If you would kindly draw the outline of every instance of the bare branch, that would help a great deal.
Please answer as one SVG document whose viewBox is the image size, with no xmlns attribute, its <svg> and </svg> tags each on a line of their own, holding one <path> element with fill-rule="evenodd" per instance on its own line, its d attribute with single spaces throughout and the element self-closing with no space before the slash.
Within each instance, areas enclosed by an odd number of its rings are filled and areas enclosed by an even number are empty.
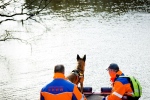
<svg viewBox="0 0 150 100">
<path fill-rule="evenodd" d="M 0 24 L 3 22 L 11 20 L 12 21 L 16 21 L 13 19 L 8 19 L 0 21 Z"/>
<path fill-rule="evenodd" d="M 30 19 L 34 20 L 31 18 L 34 16 L 40 15 L 38 14 L 43 11 L 51 2 L 52 0 L 40 0 L 39 3 L 38 8 L 36 8 L 36 11 L 30 10 L 27 12 L 25 12 L 25 9 L 27 9 L 36 2 L 36 0 L 32 0 L 34 1 L 31 1 L 29 5 L 25 5 L 27 4 L 25 2 L 22 6 L 21 4 L 21 9 L 20 7 L 21 11 L 22 12 L 18 13 L 17 12 L 13 14 L 4 14 L 0 13 L 0 16 L 5 18 L 5 19 L 0 21 L 0 25 L 2 22 L 13 20 L 11 21 L 19 21 L 16 19 L 14 19 L 15 16 L 24 15 L 27 17 L 24 19 L 20 19 L 20 22 L 25 21 L 29 19 Z M 11 5 L 11 3 L 13 0 L 8 1 L 10 2 L 4 3 L 4 5 L 0 5 L 0 9 L 3 9 L 3 11 L 5 7 L 9 5 Z M 44 2 L 45 1 L 45 3 L 43 7 L 42 6 L 42 5 Z M 14 11 L 15 12 L 15 8 Z"/>
<path fill-rule="evenodd" d="M 10 31 L 5 30 L 6 32 L 6 33 L 0 36 L 0 38 L 3 38 L 1 39 L 0 40 L 0 41 L 4 41 L 12 39 L 20 40 L 21 41 L 25 41 L 23 40 L 22 39 L 13 37 L 9 32 Z"/>
<path fill-rule="evenodd" d="M 44 9 L 50 4 L 52 0 L 51 0 L 44 6 L 46 7 L 44 7 L 39 11 L 38 12 L 42 11 Z"/>
<path fill-rule="evenodd" d="M 3 5 L 0 5 L 0 8 L 4 9 L 6 6 L 11 5 L 9 4 L 13 1 L 11 0 L 6 3 L 3 3 Z M 3 1 L 2 0 L 2 2 L 3 2 Z"/>
<path fill-rule="evenodd" d="M 30 43 L 26 40 L 25 40 L 18 38 L 12 36 L 9 32 L 10 31 L 5 30 L 6 32 L 6 33 L 0 36 L 0 41 L 14 40 L 18 40 L 22 42 L 23 43 L 30 45 L 31 49 L 31 53 L 32 51 L 32 47 L 31 43 Z"/>
<path fill-rule="evenodd" d="M 31 15 L 27 13 L 17 13 L 10 15 L 0 14 L 0 16 L 5 17 L 12 17 L 18 15 Z"/>
</svg>

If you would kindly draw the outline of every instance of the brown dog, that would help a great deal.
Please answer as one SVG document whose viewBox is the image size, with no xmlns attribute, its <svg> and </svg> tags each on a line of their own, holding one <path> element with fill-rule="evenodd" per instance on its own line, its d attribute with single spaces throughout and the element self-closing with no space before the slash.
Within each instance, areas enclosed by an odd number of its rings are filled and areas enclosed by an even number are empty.
<svg viewBox="0 0 150 100">
<path fill-rule="evenodd" d="M 85 63 L 86 59 L 86 55 L 83 56 L 83 58 L 79 58 L 81 57 L 77 54 L 77 61 L 78 65 L 77 65 L 76 69 L 74 69 L 70 75 L 66 77 L 71 81 L 71 82 L 77 85 L 80 83 L 80 88 L 82 94 L 83 92 L 83 85 L 84 77 Z"/>
</svg>

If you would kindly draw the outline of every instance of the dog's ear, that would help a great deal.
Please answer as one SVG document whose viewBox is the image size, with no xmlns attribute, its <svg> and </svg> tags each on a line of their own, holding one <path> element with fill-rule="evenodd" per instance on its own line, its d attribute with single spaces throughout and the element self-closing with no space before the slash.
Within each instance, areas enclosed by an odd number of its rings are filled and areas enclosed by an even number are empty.
<svg viewBox="0 0 150 100">
<path fill-rule="evenodd" d="M 79 55 L 77 53 L 77 62 L 80 58 L 81 59 Z"/>
<path fill-rule="evenodd" d="M 86 61 L 86 56 L 85 54 L 83 58 L 84 62 Z"/>
</svg>

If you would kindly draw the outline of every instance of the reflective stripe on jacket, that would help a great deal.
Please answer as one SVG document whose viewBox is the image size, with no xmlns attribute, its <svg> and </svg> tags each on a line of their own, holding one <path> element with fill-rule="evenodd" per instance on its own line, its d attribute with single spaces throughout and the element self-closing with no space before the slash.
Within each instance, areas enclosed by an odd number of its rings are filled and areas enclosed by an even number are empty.
<svg viewBox="0 0 150 100">
<path fill-rule="evenodd" d="M 111 94 L 106 97 L 106 100 L 122 100 L 123 95 L 126 94 L 131 96 L 133 93 L 132 89 L 129 82 L 127 78 L 116 77 L 115 82 L 113 84 L 113 89 Z M 121 73 L 118 75 L 125 75 L 120 71 L 117 73 Z"/>
<path fill-rule="evenodd" d="M 82 100 L 82 99 L 84 100 L 82 95 L 80 91 L 78 90 L 77 86 L 70 82 L 66 80 L 64 74 L 59 73 L 55 73 L 54 78 L 54 80 L 50 83 L 46 85 L 46 86 L 42 88 L 40 95 L 40 100 Z"/>
</svg>

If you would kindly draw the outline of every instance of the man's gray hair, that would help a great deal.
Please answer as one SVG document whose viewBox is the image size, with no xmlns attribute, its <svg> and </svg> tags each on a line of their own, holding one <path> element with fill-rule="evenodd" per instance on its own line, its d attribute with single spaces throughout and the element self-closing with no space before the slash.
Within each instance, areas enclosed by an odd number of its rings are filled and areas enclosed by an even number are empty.
<svg viewBox="0 0 150 100">
<path fill-rule="evenodd" d="M 60 64 L 58 66 L 57 64 L 54 68 L 54 73 L 60 72 L 58 73 L 64 73 L 65 67 L 64 69 L 64 65 Z"/>
</svg>

